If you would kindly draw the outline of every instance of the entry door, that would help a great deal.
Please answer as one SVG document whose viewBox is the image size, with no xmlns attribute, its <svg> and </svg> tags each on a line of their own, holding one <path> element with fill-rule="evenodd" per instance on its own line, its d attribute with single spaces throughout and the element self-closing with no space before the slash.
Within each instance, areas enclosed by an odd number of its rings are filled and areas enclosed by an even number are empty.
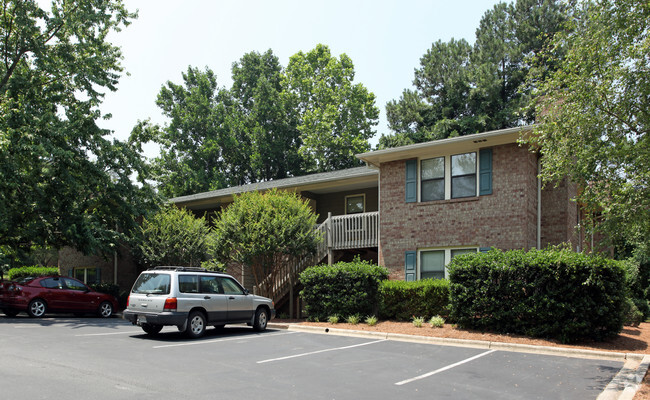
<svg viewBox="0 0 650 400">
<path fill-rule="evenodd" d="M 222 277 L 220 278 L 224 293 L 227 299 L 228 307 L 228 320 L 232 322 L 242 321 L 241 322 L 250 320 L 253 315 L 253 301 L 252 296 L 246 294 L 239 284 L 238 284 L 231 278 Z"/>
</svg>

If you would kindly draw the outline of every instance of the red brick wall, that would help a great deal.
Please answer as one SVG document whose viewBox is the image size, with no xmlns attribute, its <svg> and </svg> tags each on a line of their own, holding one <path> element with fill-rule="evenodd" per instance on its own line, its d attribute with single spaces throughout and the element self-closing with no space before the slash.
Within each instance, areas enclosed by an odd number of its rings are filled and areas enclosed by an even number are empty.
<svg viewBox="0 0 650 400">
<path fill-rule="evenodd" d="M 568 182 L 564 180 L 557 186 L 550 184 L 544 187 L 541 194 L 542 212 L 541 223 L 542 227 L 541 242 L 542 248 L 546 247 L 550 244 L 557 244 L 565 242 L 571 242 L 575 251 L 579 240 L 579 236 L 576 227 L 578 223 L 578 217 L 577 204 L 572 200 L 576 195 L 576 185 Z"/>
<path fill-rule="evenodd" d="M 536 246 L 537 200 L 537 156 L 516 144 L 493 147 L 493 195 L 420 203 L 405 203 L 405 161 L 399 161 L 382 164 L 380 175 L 380 249 L 379 262 L 388 268 L 392 279 L 404 279 L 404 251 L 440 247 L 494 247 L 505 249 L 531 248 Z"/>
<path fill-rule="evenodd" d="M 106 257 L 98 256 L 85 256 L 73 248 L 67 247 L 60 250 L 58 261 L 60 273 L 64 275 L 70 274 L 70 270 L 78 267 L 89 268 L 101 268 L 101 282 L 114 283 L 114 261 L 112 253 Z M 139 275 L 139 271 L 128 248 L 124 246 L 120 246 L 118 250 L 117 260 L 118 268 L 118 278 L 117 283 L 122 290 L 129 290 Z"/>
</svg>

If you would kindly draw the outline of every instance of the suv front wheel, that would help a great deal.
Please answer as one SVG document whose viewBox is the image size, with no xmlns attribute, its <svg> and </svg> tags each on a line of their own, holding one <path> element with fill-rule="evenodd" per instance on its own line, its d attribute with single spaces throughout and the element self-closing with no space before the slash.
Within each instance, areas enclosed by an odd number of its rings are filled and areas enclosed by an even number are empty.
<svg viewBox="0 0 650 400">
<path fill-rule="evenodd" d="M 206 328 L 206 321 L 205 317 L 202 312 L 198 311 L 194 311 L 189 314 L 185 333 L 191 338 L 198 338 L 204 335 Z"/>
<path fill-rule="evenodd" d="M 258 308 L 256 312 L 254 324 L 253 326 L 255 331 L 263 331 L 266 329 L 268 321 L 268 312 L 263 308 Z"/>
</svg>

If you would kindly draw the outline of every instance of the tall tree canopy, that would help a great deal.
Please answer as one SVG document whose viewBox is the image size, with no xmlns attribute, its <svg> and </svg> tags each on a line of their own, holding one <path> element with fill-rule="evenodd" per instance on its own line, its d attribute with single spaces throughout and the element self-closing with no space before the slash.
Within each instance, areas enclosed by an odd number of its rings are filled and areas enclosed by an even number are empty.
<svg viewBox="0 0 650 400">
<path fill-rule="evenodd" d="M 120 64 L 120 49 L 106 41 L 107 34 L 129 24 L 134 15 L 127 11 L 121 1 L 62 0 L 52 1 L 51 10 L 41 9 L 35 0 L 3 0 L 0 10 L 0 113 L 0 252 L 11 253 L 33 246 L 50 246 L 58 248 L 69 244 L 86 253 L 110 249 L 132 225 L 135 217 L 153 204 L 153 193 L 143 181 L 140 186 L 131 181 L 131 176 L 143 172 L 145 167 L 137 152 L 130 144 L 107 139 L 109 132 L 99 128 L 95 122 L 102 116 L 98 108 L 105 90 L 115 90 L 122 68 Z"/>
<path fill-rule="evenodd" d="M 308 53 L 300 52 L 291 57 L 286 72 L 285 88 L 293 109 L 297 111 L 298 127 L 303 143 L 300 151 L 306 164 L 306 172 L 323 172 L 337 170 L 361 165 L 354 155 L 370 149 L 368 141 L 374 134 L 373 126 L 377 124 L 379 111 L 375 104 L 375 96 L 359 83 L 354 83 L 354 67 L 351 59 L 343 53 L 339 59 L 332 56 L 328 47 L 323 45 L 319 45 Z"/>
<path fill-rule="evenodd" d="M 140 121 L 131 137 L 138 142 L 153 140 L 161 145 L 161 154 L 153 163 L 160 191 L 164 196 L 173 197 L 231 186 L 296 176 L 307 173 L 330 171 L 360 165 L 354 155 L 369 149 L 368 139 L 373 136 L 372 126 L 377 124 L 378 110 L 374 104 L 374 95 L 360 84 L 353 84 L 354 70 L 351 60 L 344 53 L 339 59 L 331 55 L 327 46 L 320 45 L 310 52 L 293 55 L 285 71 L 271 50 L 262 54 L 255 52 L 248 53 L 232 65 L 233 86 L 229 89 L 218 87 L 216 76 L 210 69 L 201 70 L 191 67 L 183 75 L 183 84 L 168 82 L 159 93 L 157 103 L 171 122 L 163 127 Z"/>
<path fill-rule="evenodd" d="M 613 240 L 621 238 L 650 250 L 650 140 L 647 135 L 650 128 L 650 32 L 648 28 L 650 19 L 650 3 L 632 0 L 587 0 L 578 2 L 572 9 L 568 31 L 557 35 L 548 51 L 538 56 L 540 68 L 531 78 L 538 87 L 535 93 L 539 122 L 528 142 L 539 147 L 542 154 L 542 177 L 547 182 L 555 182 L 567 175 L 582 187 L 577 200 L 597 217 L 594 222 L 599 222 Z M 558 61 L 557 70 L 549 73 L 545 66 L 548 58 L 554 58 L 558 51 L 565 53 L 565 57 Z"/>
<path fill-rule="evenodd" d="M 394 133 L 380 137 L 379 147 L 384 148 L 509 127 L 534 121 L 534 113 L 520 110 L 526 103 L 530 88 L 524 84 L 530 66 L 527 57 L 540 51 L 548 40 L 561 28 L 566 15 L 563 3 L 558 0 L 518 0 L 513 4 L 499 3 L 485 13 L 476 32 L 476 40 L 473 47 L 464 40 L 452 40 L 448 42 L 435 42 L 420 61 L 420 68 L 415 71 L 414 90 L 406 89 L 399 100 L 390 101 L 386 107 L 389 127 Z"/>
</svg>

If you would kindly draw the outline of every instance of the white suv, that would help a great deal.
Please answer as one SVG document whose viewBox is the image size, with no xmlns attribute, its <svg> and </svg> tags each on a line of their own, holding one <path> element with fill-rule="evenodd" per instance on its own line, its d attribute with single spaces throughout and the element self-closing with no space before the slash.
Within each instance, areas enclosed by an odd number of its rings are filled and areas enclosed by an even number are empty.
<svg viewBox="0 0 650 400">
<path fill-rule="evenodd" d="M 135 325 L 139 325 L 148 334 L 158 334 L 164 325 L 178 326 L 179 331 L 184 332 L 191 338 L 197 338 L 203 335 L 207 326 L 212 325 L 219 328 L 226 324 L 246 323 L 258 331 L 265 331 L 268 321 L 275 317 L 274 303 L 271 299 L 250 294 L 230 275 L 208 271 L 202 268 L 174 267 L 156 267 L 142 272 L 134 284 L 129 296 L 127 307 L 123 313 L 123 318 Z"/>
</svg>

